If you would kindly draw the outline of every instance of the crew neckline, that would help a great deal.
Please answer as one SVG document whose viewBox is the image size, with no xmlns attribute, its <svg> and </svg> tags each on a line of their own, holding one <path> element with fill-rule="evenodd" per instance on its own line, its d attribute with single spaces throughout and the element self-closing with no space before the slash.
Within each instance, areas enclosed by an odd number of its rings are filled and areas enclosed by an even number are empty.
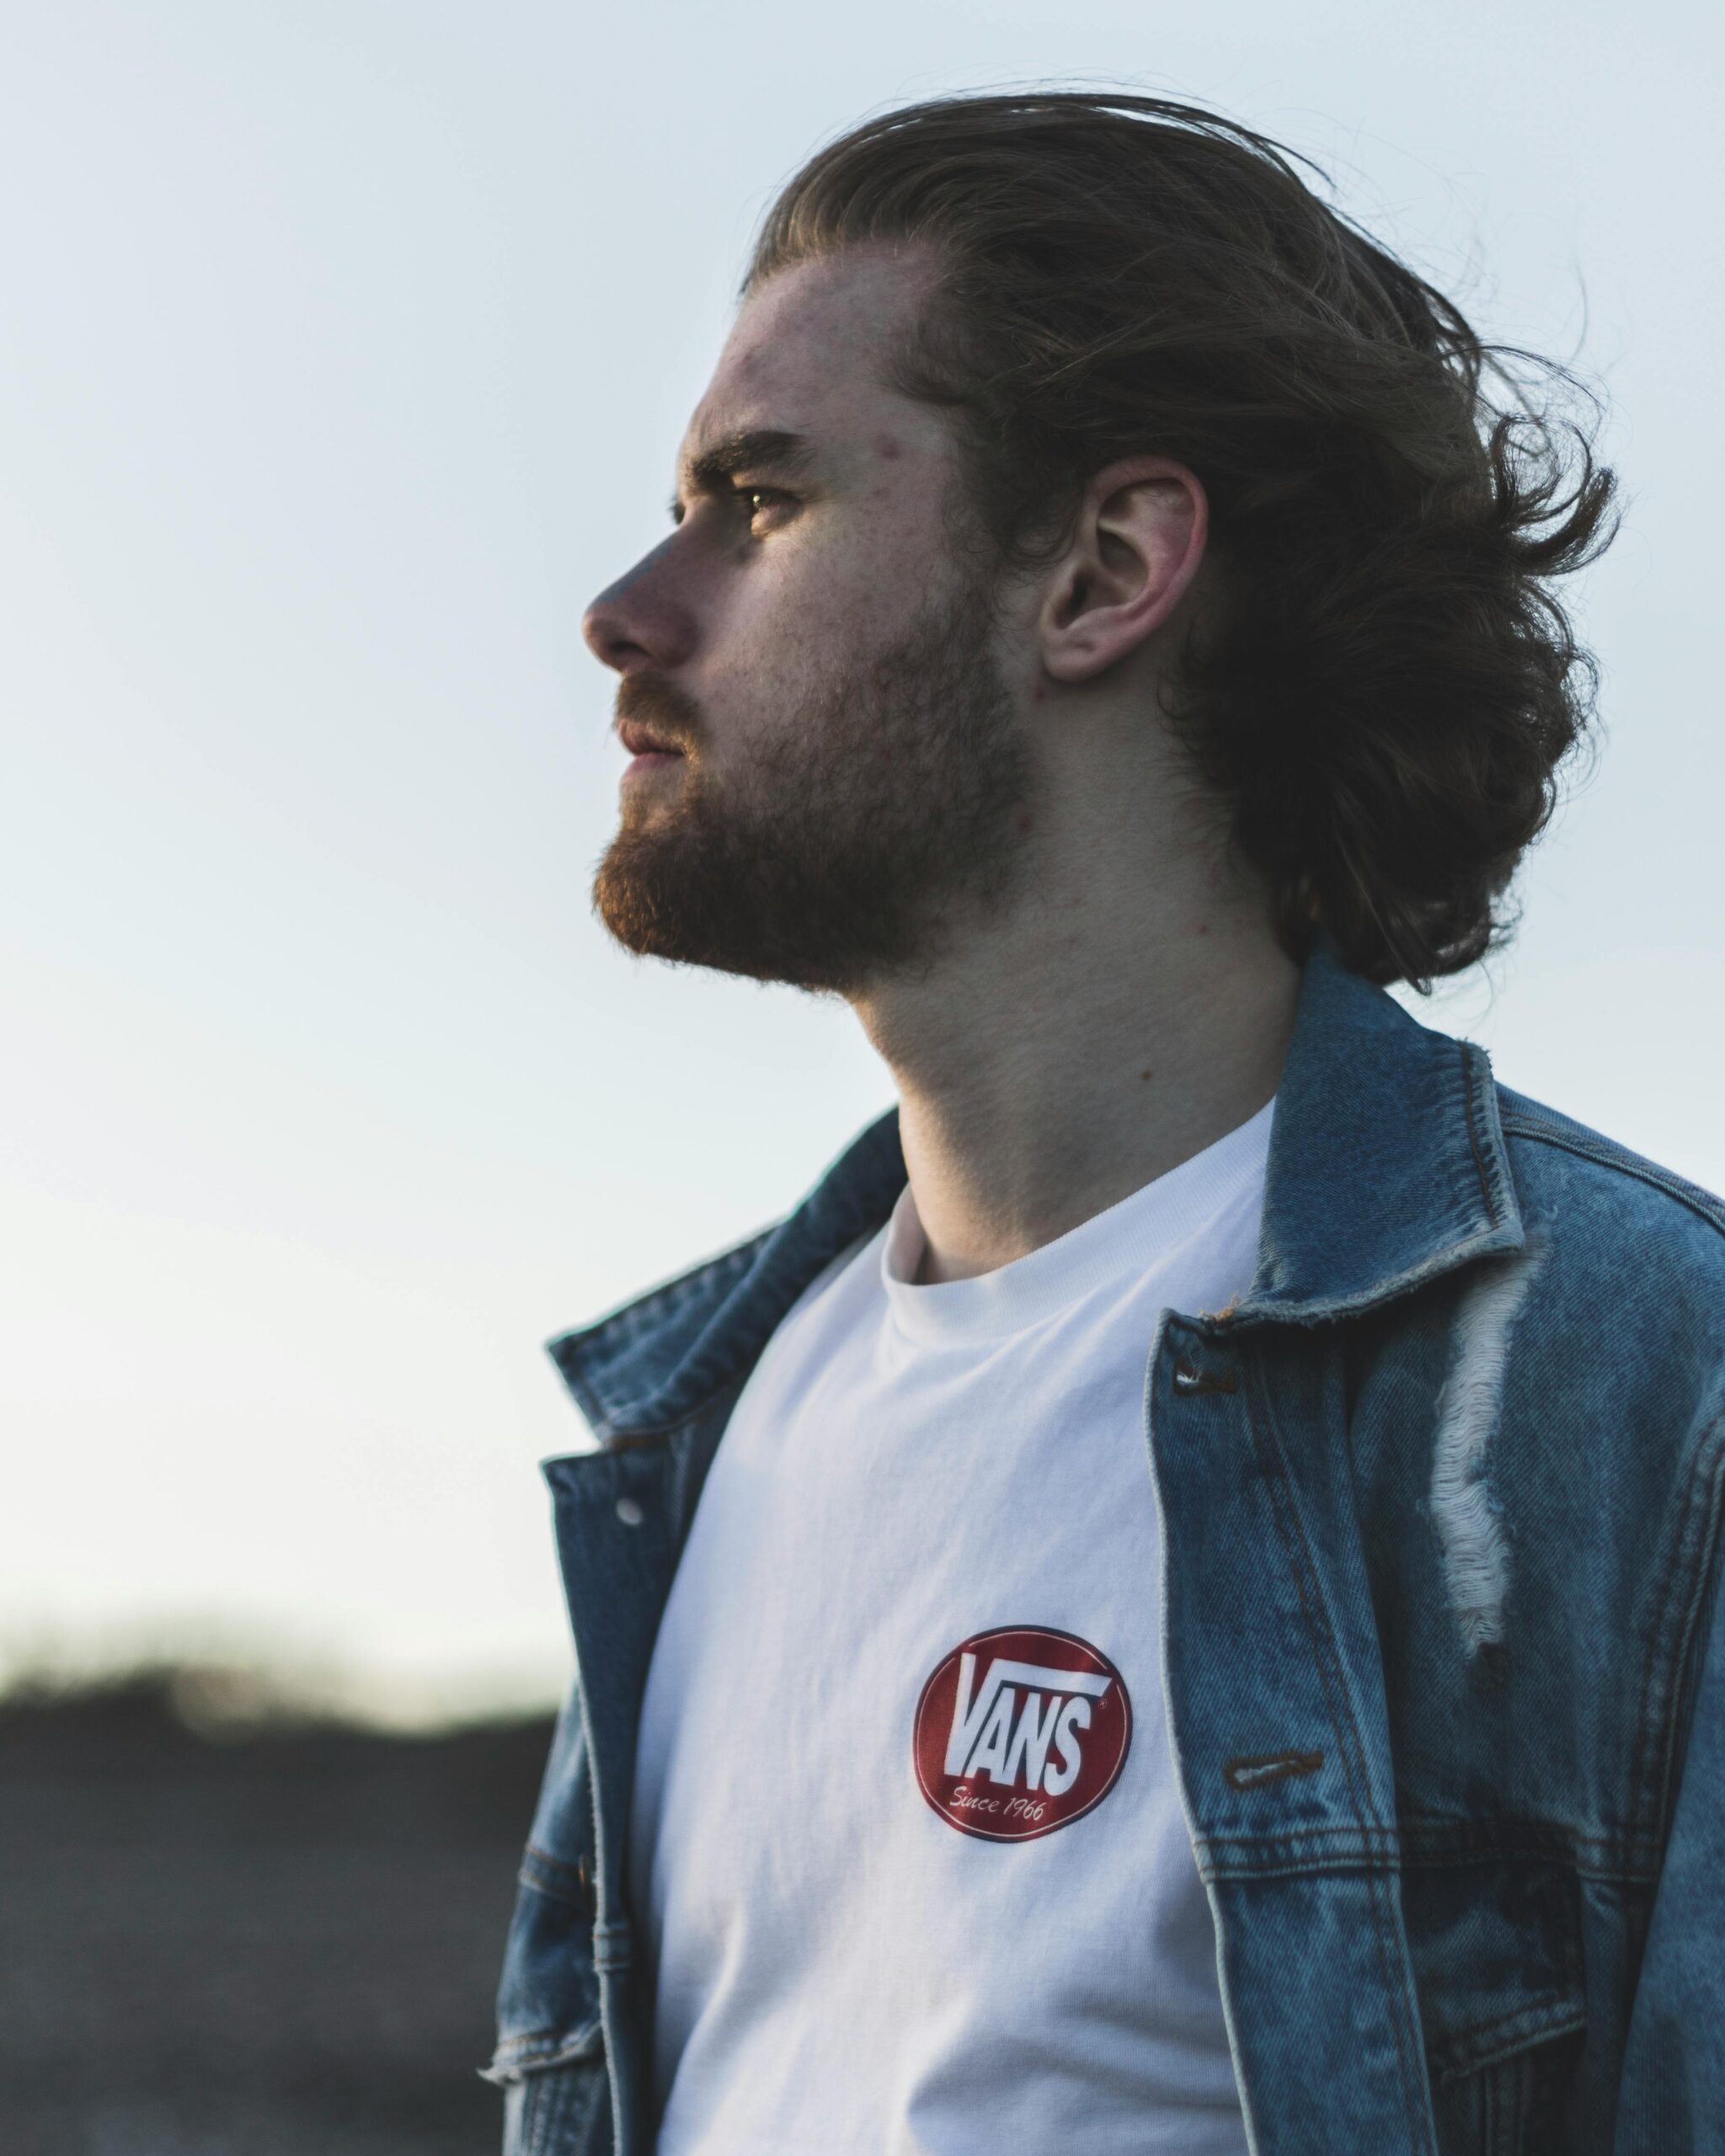
<svg viewBox="0 0 1725 2156">
<path fill-rule="evenodd" d="M 880 1257 L 881 1278 L 895 1323 L 909 1337 L 934 1344 L 1003 1338 L 1055 1317 L 1100 1287 L 1150 1271 L 1202 1234 L 1231 1206 L 1261 1192 L 1265 1171 L 1274 1097 L 1254 1115 L 1199 1152 L 1046 1245 L 991 1272 L 954 1282 L 914 1284 L 926 1240 L 909 1183 L 901 1193 L 884 1231 Z"/>
</svg>

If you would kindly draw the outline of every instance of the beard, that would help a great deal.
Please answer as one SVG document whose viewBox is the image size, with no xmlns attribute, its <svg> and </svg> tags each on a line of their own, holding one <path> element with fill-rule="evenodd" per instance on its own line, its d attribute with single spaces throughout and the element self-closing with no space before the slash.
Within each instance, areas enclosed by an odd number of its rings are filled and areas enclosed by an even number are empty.
<svg viewBox="0 0 1725 2156">
<path fill-rule="evenodd" d="M 718 782 L 702 755 L 706 728 L 698 707 L 677 686 L 647 671 L 626 676 L 617 696 L 617 717 L 648 722 L 685 750 L 673 802 L 626 793 L 621 826 L 595 873 L 594 908 L 608 931 L 629 952 L 814 990 L 853 995 L 884 979 L 927 966 L 959 920 L 997 908 L 1013 883 L 1023 813 L 1032 789 L 1032 755 L 992 648 L 989 594 L 979 585 L 927 603 L 897 643 L 863 664 L 816 675 L 730 781 Z"/>
</svg>

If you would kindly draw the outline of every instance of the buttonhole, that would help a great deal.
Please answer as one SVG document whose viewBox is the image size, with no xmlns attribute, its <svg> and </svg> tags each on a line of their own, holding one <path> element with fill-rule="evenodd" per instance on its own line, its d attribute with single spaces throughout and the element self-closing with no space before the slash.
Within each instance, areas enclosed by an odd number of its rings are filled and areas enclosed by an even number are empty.
<svg viewBox="0 0 1725 2156">
<path fill-rule="evenodd" d="M 1322 1767 L 1324 1754 L 1313 1752 L 1288 1752 L 1273 1755 L 1236 1758 L 1226 1762 L 1223 1769 L 1225 1780 L 1235 1789 L 1252 1789 L 1286 1779 L 1311 1775 Z"/>
<path fill-rule="evenodd" d="M 1176 1362 L 1173 1373 L 1173 1387 L 1177 1393 L 1188 1396 L 1235 1393 L 1238 1387 L 1237 1375 L 1230 1370 L 1203 1370 L 1183 1357 Z"/>
</svg>

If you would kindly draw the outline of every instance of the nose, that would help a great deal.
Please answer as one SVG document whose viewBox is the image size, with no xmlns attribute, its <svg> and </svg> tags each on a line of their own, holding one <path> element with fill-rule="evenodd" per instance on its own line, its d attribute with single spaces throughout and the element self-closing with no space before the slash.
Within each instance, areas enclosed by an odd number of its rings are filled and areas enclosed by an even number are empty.
<svg viewBox="0 0 1725 2156">
<path fill-rule="evenodd" d="M 584 616 L 581 631 L 590 648 L 601 663 L 624 675 L 639 669 L 669 670 L 685 660 L 693 649 L 696 632 L 692 616 L 672 589 L 672 563 L 669 557 L 674 534 L 591 601 Z"/>
</svg>

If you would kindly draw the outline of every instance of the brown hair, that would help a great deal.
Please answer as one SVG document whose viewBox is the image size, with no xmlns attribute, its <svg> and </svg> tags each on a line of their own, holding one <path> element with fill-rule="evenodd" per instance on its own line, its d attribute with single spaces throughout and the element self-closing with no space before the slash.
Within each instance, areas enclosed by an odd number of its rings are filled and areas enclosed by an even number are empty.
<svg viewBox="0 0 1725 2156">
<path fill-rule="evenodd" d="M 856 243 L 928 246 L 940 262 L 939 288 L 900 371 L 910 392 L 953 408 L 965 430 L 984 525 L 1001 559 L 1034 560 L 1059 535 L 1087 479 L 1115 457 L 1150 451 L 1185 462 L 1206 486 L 1223 599 L 1188 640 L 1172 719 L 1230 814 L 1236 843 L 1273 887 L 1282 938 L 1298 956 L 1320 921 L 1362 974 L 1420 985 L 1470 964 L 1509 931 L 1500 903 L 1521 854 L 1556 807 L 1557 770 L 1587 732 L 1595 675 L 1547 580 L 1589 562 L 1609 540 L 1612 475 L 1595 462 L 1587 429 L 1553 410 L 1576 383 L 1562 367 L 1482 342 L 1457 307 L 1313 193 L 1281 145 L 1199 109 L 1145 96 L 1041 92 L 932 100 L 872 119 L 814 157 L 768 213 L 748 279 Z"/>
</svg>

